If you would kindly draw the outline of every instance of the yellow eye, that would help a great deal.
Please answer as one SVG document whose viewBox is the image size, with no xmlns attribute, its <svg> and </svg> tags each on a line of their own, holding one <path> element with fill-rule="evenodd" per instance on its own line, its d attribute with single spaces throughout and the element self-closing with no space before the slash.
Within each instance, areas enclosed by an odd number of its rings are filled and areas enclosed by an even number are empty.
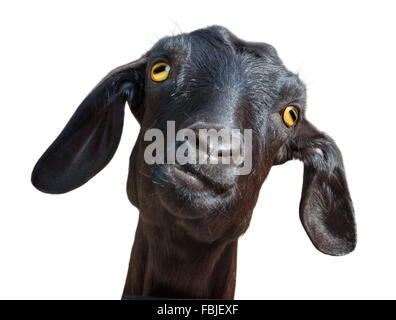
<svg viewBox="0 0 396 320">
<path fill-rule="evenodd" d="M 164 62 L 158 62 L 160 63 L 156 63 L 151 69 L 151 79 L 156 82 L 160 82 L 165 81 L 168 77 L 170 70 L 170 65 Z"/>
<path fill-rule="evenodd" d="M 282 114 L 282 117 L 284 122 L 287 127 L 289 127 L 293 126 L 296 122 L 298 118 L 298 108 L 294 106 L 289 106 L 285 108 Z"/>
</svg>

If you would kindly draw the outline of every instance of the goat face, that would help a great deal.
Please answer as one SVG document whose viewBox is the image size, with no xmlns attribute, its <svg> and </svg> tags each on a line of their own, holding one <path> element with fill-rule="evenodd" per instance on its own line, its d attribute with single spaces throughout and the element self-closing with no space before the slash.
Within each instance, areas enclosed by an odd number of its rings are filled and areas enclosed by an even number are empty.
<svg viewBox="0 0 396 320">
<path fill-rule="evenodd" d="M 59 136 L 39 160 L 32 174 L 32 182 L 40 190 L 51 193 L 63 193 L 78 187 L 89 180 L 110 161 L 118 145 L 122 130 L 125 101 L 142 127 L 131 156 L 127 190 L 130 201 L 139 208 L 143 219 L 164 227 L 177 224 L 202 241 L 212 242 L 218 239 L 235 239 L 246 230 L 262 184 L 272 166 L 296 158 L 304 161 L 304 182 L 300 210 L 301 221 L 314 245 L 322 252 L 334 255 L 346 254 L 355 248 L 356 236 L 353 208 L 346 181 L 341 155 L 333 140 L 310 124 L 305 118 L 305 88 L 299 78 L 284 67 L 274 48 L 266 43 L 249 43 L 239 39 L 223 27 L 212 27 L 163 39 L 138 60 L 114 70 L 100 82 L 82 103 Z M 151 143 L 146 134 L 153 129 L 160 130 L 166 143 L 162 162 L 149 163 L 145 157 Z M 203 150 L 200 146 L 200 129 L 230 132 L 229 141 L 225 138 Z M 167 151 L 175 155 L 184 144 L 189 151 L 196 150 L 195 156 L 202 155 L 208 162 L 182 163 L 173 160 Z M 244 146 L 241 156 L 252 164 L 247 173 L 240 174 L 243 163 L 222 163 L 222 159 L 240 149 L 240 145 L 231 143 L 234 138 Z M 188 129 L 193 139 L 176 139 L 167 131 L 170 122 L 176 131 Z M 251 140 L 244 133 L 246 129 L 251 130 Z M 210 163 L 214 159 L 221 163 Z"/>
</svg>

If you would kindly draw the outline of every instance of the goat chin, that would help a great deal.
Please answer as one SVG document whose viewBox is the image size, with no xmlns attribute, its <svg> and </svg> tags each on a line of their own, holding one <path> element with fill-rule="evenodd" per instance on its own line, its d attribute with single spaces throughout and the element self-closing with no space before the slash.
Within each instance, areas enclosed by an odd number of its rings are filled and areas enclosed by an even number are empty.
<svg viewBox="0 0 396 320">
<path fill-rule="evenodd" d="M 152 180 L 155 186 L 156 193 L 164 206 L 173 214 L 177 216 L 199 219 L 213 212 L 221 213 L 231 206 L 233 201 L 237 201 L 235 194 L 235 183 L 230 183 L 236 181 L 236 175 L 228 177 L 226 173 L 223 179 L 213 180 L 208 172 L 204 175 L 201 170 L 200 172 L 192 172 L 176 165 L 156 165 L 153 171 L 153 176 Z M 226 170 L 232 171 L 232 169 L 228 168 Z"/>
</svg>

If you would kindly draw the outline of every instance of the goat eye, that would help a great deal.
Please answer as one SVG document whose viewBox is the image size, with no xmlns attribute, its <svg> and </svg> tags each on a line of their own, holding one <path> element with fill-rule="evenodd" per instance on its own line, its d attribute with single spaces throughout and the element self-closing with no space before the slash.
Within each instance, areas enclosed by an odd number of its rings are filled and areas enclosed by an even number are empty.
<svg viewBox="0 0 396 320">
<path fill-rule="evenodd" d="M 170 70 L 170 65 L 164 62 L 158 62 L 160 63 L 156 63 L 151 69 L 151 79 L 155 82 L 160 82 L 165 81 L 168 77 Z"/>
<path fill-rule="evenodd" d="M 282 113 L 282 118 L 286 126 L 289 127 L 293 126 L 296 122 L 298 118 L 298 108 L 294 106 L 289 106 L 285 108 Z"/>
</svg>

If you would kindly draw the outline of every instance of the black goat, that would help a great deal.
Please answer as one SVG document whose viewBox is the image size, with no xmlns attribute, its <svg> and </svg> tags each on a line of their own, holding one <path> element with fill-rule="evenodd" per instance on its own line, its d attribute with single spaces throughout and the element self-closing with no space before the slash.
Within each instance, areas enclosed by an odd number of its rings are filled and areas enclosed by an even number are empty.
<svg viewBox="0 0 396 320">
<path fill-rule="evenodd" d="M 82 103 L 61 133 L 36 164 L 32 174 L 32 182 L 37 189 L 49 193 L 64 193 L 81 186 L 107 165 L 116 151 L 122 132 L 125 101 L 129 104 L 131 111 L 142 127 L 131 156 L 127 188 L 128 197 L 140 214 L 123 297 L 147 296 L 173 298 L 221 298 L 230 299 L 234 297 L 238 237 L 247 230 L 260 188 L 272 166 L 296 158 L 304 162 L 304 179 L 300 210 L 301 221 L 308 235 L 318 250 L 331 255 L 343 255 L 352 251 L 356 244 L 356 232 L 352 202 L 348 190 L 341 154 L 333 140 L 310 124 L 305 117 L 305 87 L 298 77 L 285 68 L 273 47 L 267 44 L 246 42 L 238 38 L 223 27 L 214 26 L 189 33 L 161 39 L 153 48 L 136 61 L 115 69 L 100 82 Z M 239 144 L 233 144 L 234 138 L 242 144 L 250 141 L 250 147 L 241 152 L 242 157 L 250 156 L 252 167 L 248 173 L 240 174 L 241 163 L 181 163 L 168 153 L 162 157 L 158 149 L 152 153 L 154 161 L 144 158 L 150 145 L 146 133 L 153 128 L 160 130 L 168 143 L 166 149 L 174 152 L 184 145 L 182 155 L 195 151 L 206 159 L 220 161 L 240 150 Z M 209 149 L 201 150 L 201 131 L 213 129 L 230 133 L 231 139 L 221 138 L 217 144 L 210 140 Z M 176 130 L 189 129 L 188 134 L 197 134 L 199 138 L 175 139 L 167 131 L 170 122 Z M 236 132 L 251 129 L 251 140 Z"/>
</svg>

